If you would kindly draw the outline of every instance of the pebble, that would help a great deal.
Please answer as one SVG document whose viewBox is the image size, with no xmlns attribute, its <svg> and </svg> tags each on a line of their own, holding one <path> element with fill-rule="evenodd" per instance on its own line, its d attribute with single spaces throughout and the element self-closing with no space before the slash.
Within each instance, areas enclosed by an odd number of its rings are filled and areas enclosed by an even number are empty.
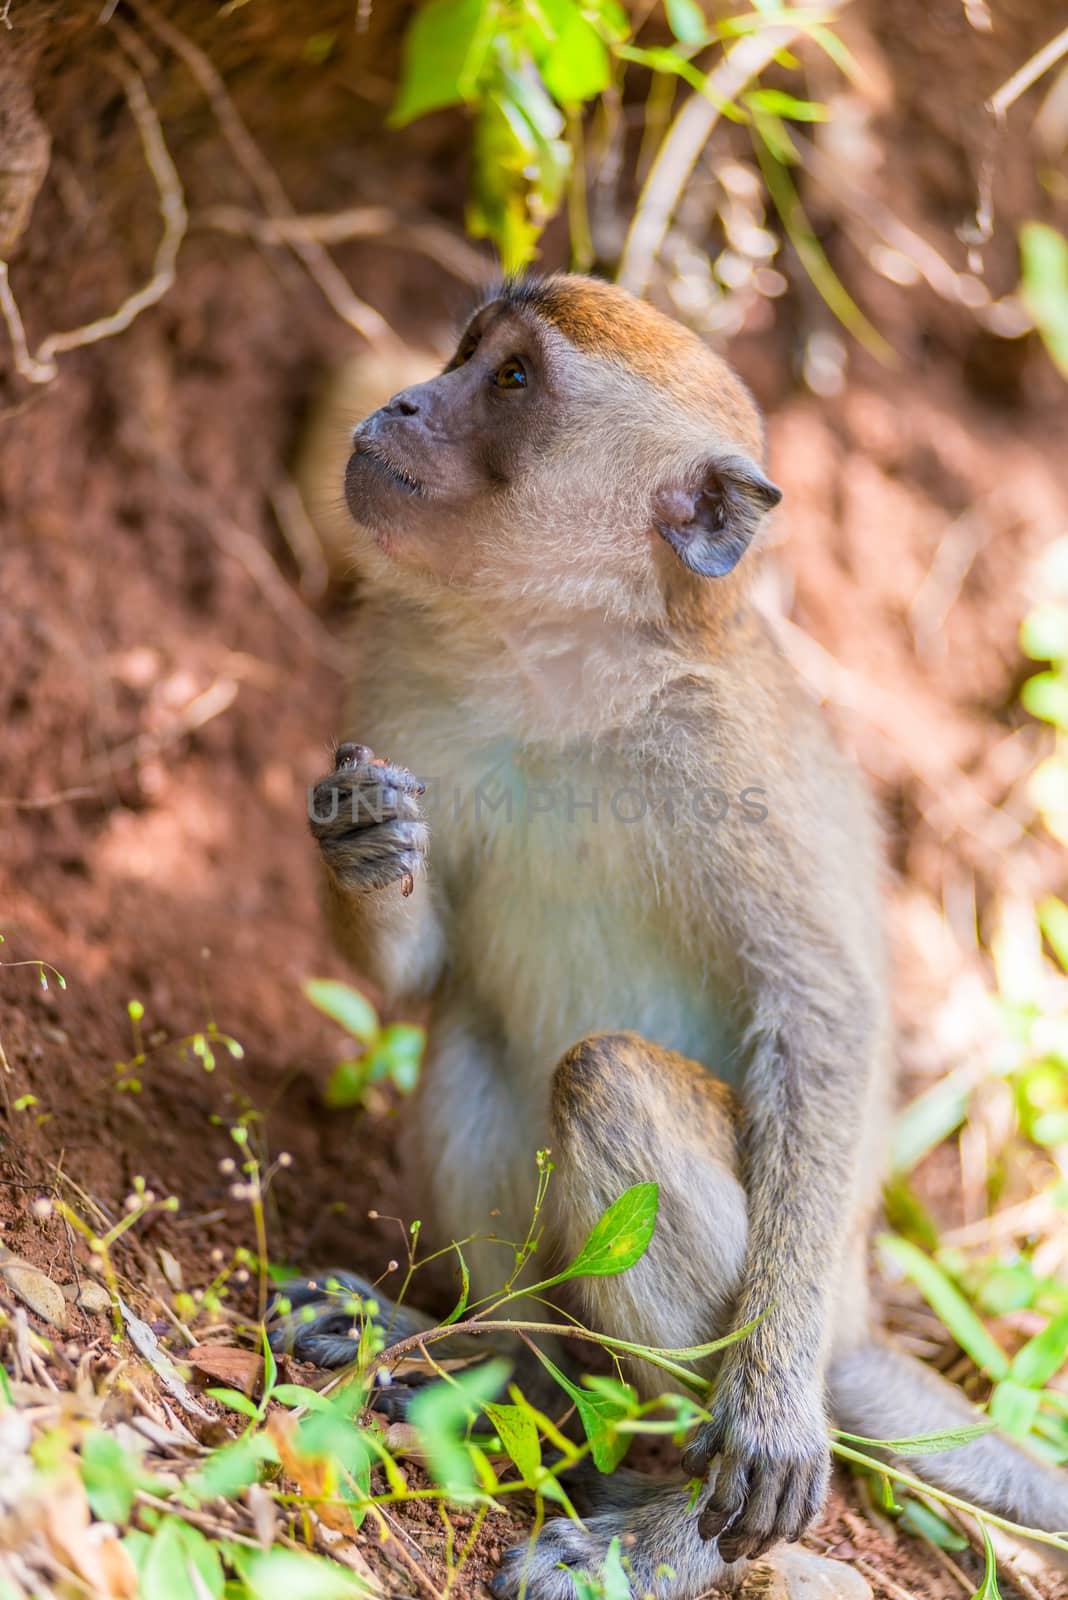
<svg viewBox="0 0 1068 1600">
<path fill-rule="evenodd" d="M 67 1309 L 61 1289 L 42 1272 L 17 1258 L 0 1263 L 0 1273 L 11 1289 L 34 1313 L 56 1328 L 62 1330 L 66 1327 Z"/>
<path fill-rule="evenodd" d="M 777 1547 L 768 1561 L 754 1565 L 739 1592 L 738 1600 L 873 1600 L 873 1591 L 862 1575 L 844 1563 L 814 1555 L 800 1546 L 784 1546 Z"/>
<path fill-rule="evenodd" d="M 104 1285 L 88 1279 L 82 1286 L 77 1298 L 77 1305 L 87 1312 L 95 1314 L 109 1311 L 111 1307 L 110 1295 Z"/>
</svg>

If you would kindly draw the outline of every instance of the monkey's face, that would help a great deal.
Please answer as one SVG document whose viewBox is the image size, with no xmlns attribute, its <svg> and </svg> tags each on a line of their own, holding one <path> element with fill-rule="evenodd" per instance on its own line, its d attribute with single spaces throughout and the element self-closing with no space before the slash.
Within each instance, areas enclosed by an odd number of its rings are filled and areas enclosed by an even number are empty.
<svg viewBox="0 0 1068 1600">
<path fill-rule="evenodd" d="M 662 615 L 666 591 L 679 571 L 714 582 L 735 567 L 763 513 L 780 497 L 747 452 L 760 448 L 760 419 L 741 385 L 694 335 L 609 284 L 567 277 L 510 285 L 475 315 L 442 375 L 403 391 L 356 428 L 346 476 L 346 497 L 354 518 L 372 537 L 366 565 L 386 583 L 415 581 L 424 591 L 437 585 L 502 599 L 647 617 Z"/>
<path fill-rule="evenodd" d="M 551 449 L 564 409 L 551 351 L 529 319 L 493 304 L 473 318 L 443 374 L 400 392 L 356 428 L 344 486 L 352 516 L 370 532 L 377 546 L 391 561 L 455 583 L 474 580 L 491 541 L 509 527 L 516 488 L 529 473 L 531 464 Z"/>
</svg>

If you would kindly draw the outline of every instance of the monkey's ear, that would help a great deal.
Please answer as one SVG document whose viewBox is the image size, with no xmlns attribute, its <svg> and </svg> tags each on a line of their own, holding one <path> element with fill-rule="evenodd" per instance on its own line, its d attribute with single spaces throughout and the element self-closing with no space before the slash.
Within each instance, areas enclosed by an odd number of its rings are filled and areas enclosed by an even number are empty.
<svg viewBox="0 0 1068 1600">
<path fill-rule="evenodd" d="M 654 505 L 654 525 L 687 567 L 702 576 L 721 577 L 732 571 L 744 555 L 764 515 L 781 501 L 782 493 L 747 456 L 735 455 L 710 461 L 697 487 L 669 487 L 660 491 Z"/>
</svg>

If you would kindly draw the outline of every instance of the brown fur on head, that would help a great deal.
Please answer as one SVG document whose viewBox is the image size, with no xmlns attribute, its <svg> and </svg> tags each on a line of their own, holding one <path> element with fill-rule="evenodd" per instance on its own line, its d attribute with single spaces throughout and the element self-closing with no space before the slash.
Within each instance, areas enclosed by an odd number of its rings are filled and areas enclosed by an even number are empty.
<svg viewBox="0 0 1068 1600">
<path fill-rule="evenodd" d="M 762 418 L 746 387 L 726 362 L 713 353 L 695 333 L 619 286 L 606 281 L 577 274 L 558 274 L 542 278 L 530 276 L 508 281 L 493 297 L 515 306 L 529 306 L 559 330 L 572 345 L 590 355 L 618 363 L 688 407 L 705 414 L 711 424 L 723 437 L 732 437 L 758 464 L 763 462 L 765 444 Z"/>
<path fill-rule="evenodd" d="M 383 587 L 418 588 L 428 601 L 448 589 L 543 613 L 578 611 L 663 625 L 707 599 L 711 610 L 733 609 L 734 573 L 767 511 L 781 498 L 760 469 L 763 441 L 759 413 L 741 382 L 696 336 L 615 286 L 590 278 L 564 275 L 509 281 L 489 297 L 470 321 L 452 361 L 439 377 L 404 391 L 357 428 L 346 483 L 351 510 L 375 541 L 364 564 Z"/>
</svg>

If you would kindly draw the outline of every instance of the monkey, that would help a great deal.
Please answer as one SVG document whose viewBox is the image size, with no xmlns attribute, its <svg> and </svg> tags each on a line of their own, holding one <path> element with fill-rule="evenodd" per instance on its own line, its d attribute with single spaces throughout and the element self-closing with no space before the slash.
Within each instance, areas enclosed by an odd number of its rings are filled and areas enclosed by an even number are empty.
<svg viewBox="0 0 1068 1600">
<path fill-rule="evenodd" d="M 623 1468 L 595 1484 L 584 1520 L 550 1519 L 532 1547 L 507 1552 L 493 1586 L 500 1596 L 575 1600 L 575 1572 L 599 1570 L 613 1537 L 621 1536 L 635 1592 L 680 1600 L 742 1581 L 748 1563 L 801 1536 L 822 1507 L 829 1481 L 829 1421 L 863 1437 L 888 1440 L 974 1421 L 965 1397 L 872 1329 L 866 1261 L 895 1079 L 877 828 L 862 785 L 751 599 L 751 570 L 780 491 L 766 475 L 763 420 L 741 379 L 692 332 L 609 282 L 567 274 L 507 280 L 480 305 L 441 375 L 403 390 L 356 427 L 345 479 L 362 594 L 344 758 L 310 796 L 327 920 L 340 951 L 395 1006 L 429 1006 L 429 1048 L 408 1134 L 430 1217 L 446 1239 L 484 1233 L 492 1215 L 500 1238 L 521 1238 L 534 1201 L 534 1150 L 548 1147 L 555 1165 L 544 1212 L 550 1245 L 566 1259 L 625 1187 L 655 1178 L 660 1210 L 649 1251 L 624 1274 L 578 1281 L 579 1311 L 601 1333 L 666 1348 L 690 1347 L 753 1324 L 750 1332 L 696 1369 L 714 1378 L 707 1420 L 691 1436 L 675 1479 L 652 1479 Z M 993 1432 L 921 1460 L 928 1481 L 1031 1527 L 1068 1529 L 1068 1477 Z M 286 1334 L 298 1355 L 331 1366 L 352 1358 L 333 1302 L 311 1289 Z M 500 1246 L 465 1247 L 476 1293 L 500 1288 Z M 664 1374 L 638 1364 L 633 1378 L 643 1396 L 661 1393 Z M 760 804 L 713 807 L 708 796 L 746 793 Z"/>
</svg>

